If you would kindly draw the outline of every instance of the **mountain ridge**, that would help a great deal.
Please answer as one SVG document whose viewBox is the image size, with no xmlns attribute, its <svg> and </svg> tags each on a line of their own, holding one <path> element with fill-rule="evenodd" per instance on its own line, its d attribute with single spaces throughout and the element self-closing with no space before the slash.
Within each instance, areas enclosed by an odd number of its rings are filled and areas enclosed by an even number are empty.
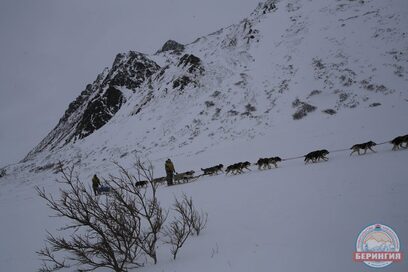
<svg viewBox="0 0 408 272">
<path fill-rule="evenodd" d="M 272 127 L 318 114 L 323 118 L 334 118 L 343 111 L 362 107 L 373 110 L 377 107 L 399 105 L 407 99 L 404 87 L 407 81 L 407 62 L 404 52 L 408 52 L 408 48 L 403 44 L 408 38 L 396 22 L 402 21 L 398 11 L 375 0 L 365 1 L 352 1 L 344 0 L 333 3 L 271 0 L 260 4 L 251 14 L 238 23 L 201 37 L 191 43 L 182 45 L 174 41 L 167 41 L 155 54 L 149 55 L 131 51 L 117 55 L 111 69 L 106 69 L 83 92 L 66 112 L 61 123 L 22 161 L 27 163 L 39 157 L 43 165 L 48 161 L 69 161 L 78 156 L 84 159 L 95 150 L 110 151 L 100 156 L 108 160 L 124 158 L 131 154 L 150 156 L 159 151 L 169 154 L 188 152 L 192 154 L 210 147 L 241 139 L 250 140 L 260 136 L 269 134 Z M 92 123 L 95 118 L 92 114 L 84 114 L 98 92 L 99 101 L 95 106 L 100 122 Z M 384 51 L 382 46 L 392 41 L 394 48 Z M 113 103 L 107 103 L 108 97 L 113 97 Z M 367 50 L 362 50 L 361 44 L 365 44 Z M 80 114 L 71 114 L 78 109 Z"/>
</svg>

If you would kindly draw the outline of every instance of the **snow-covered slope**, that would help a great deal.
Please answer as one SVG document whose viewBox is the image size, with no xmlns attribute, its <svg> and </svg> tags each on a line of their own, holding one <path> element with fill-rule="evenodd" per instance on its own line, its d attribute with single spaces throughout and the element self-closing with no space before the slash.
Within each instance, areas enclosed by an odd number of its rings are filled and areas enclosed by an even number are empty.
<svg viewBox="0 0 408 272">
<path fill-rule="evenodd" d="M 329 154 L 329 162 L 305 165 L 302 159 L 282 162 L 278 169 L 259 171 L 253 166 L 251 172 L 235 176 L 220 175 L 212 177 L 201 177 L 193 183 L 171 187 L 159 187 L 160 202 L 166 206 L 172 203 L 174 196 L 184 192 L 192 196 L 197 206 L 208 213 L 208 225 L 200 236 L 191 238 L 181 250 L 177 260 L 173 261 L 166 245 L 160 245 L 158 265 L 147 263 L 145 267 L 136 271 L 242 271 L 333 272 L 354 271 L 372 271 L 363 264 L 353 263 L 352 258 L 358 234 L 369 224 L 382 223 L 391 227 L 398 233 L 404 254 L 408 237 L 408 214 L 406 210 L 408 188 L 406 166 L 408 150 L 391 151 L 391 144 L 375 147 L 377 154 L 371 153 L 364 156 L 349 156 L 350 151 Z M 226 164 L 244 160 L 254 160 L 261 156 L 295 156 L 316 149 L 325 148 L 332 150 L 350 146 L 351 144 L 371 139 L 378 142 L 402 133 L 400 125 L 405 121 L 406 112 L 396 109 L 385 109 L 380 107 L 376 110 L 357 109 L 340 116 L 335 123 L 330 117 L 320 121 L 317 126 L 314 115 L 299 124 L 290 124 L 282 128 L 271 137 L 267 136 L 237 145 L 224 145 L 191 157 L 181 156 L 173 159 L 177 170 L 183 171 L 220 163 Z M 34 185 L 45 186 L 48 191 L 57 195 L 60 184 L 53 181 L 54 176 L 46 171 L 16 179 L 11 176 L 1 183 L 0 198 L 0 213 L 1 217 L 0 232 L 0 271 L 33 271 L 41 264 L 35 251 L 42 247 L 46 229 L 54 233 L 63 223 L 49 216 L 50 211 L 42 200 L 35 194 Z M 385 271 L 402 272 L 407 271 L 407 262 L 394 264 Z M 84 182 L 90 182 L 85 168 L 79 168 Z M 108 173 L 117 174 L 117 169 L 97 172 L 102 177 L 107 177 Z M 161 170 L 161 162 L 156 164 L 156 170 Z"/>
<path fill-rule="evenodd" d="M 178 172 L 194 170 L 222 163 L 226 165 L 239 161 L 255 161 L 260 157 L 278 156 L 285 158 L 300 156 L 317 149 L 338 150 L 366 141 L 386 142 L 399 135 L 407 134 L 406 117 L 408 113 L 408 33 L 408 3 L 403 0 L 326 1 L 322 0 L 305 1 L 281 0 L 262 3 L 244 20 L 185 45 L 169 42 L 153 56 L 130 52 L 119 55 L 110 69 L 106 69 L 69 108 L 55 129 L 20 163 L 7 167 L 7 175 L 1 179 L 0 200 L 0 271 L 33 271 L 40 263 L 34 251 L 42 247 L 46 229 L 55 230 L 60 223 L 48 217 L 49 211 L 33 190 L 34 185 L 44 186 L 51 192 L 57 193 L 59 184 L 54 182 L 57 177 L 53 172 L 57 162 L 76 163 L 82 179 L 87 183 L 95 172 L 103 177 L 117 170 L 111 161 L 117 161 L 126 167 L 131 165 L 136 157 L 151 159 L 157 177 L 164 174 L 164 158 L 171 157 Z M 160 200 L 167 206 L 175 195 L 185 192 L 193 197 L 197 206 L 209 212 L 208 227 L 199 238 L 190 239 L 175 262 L 170 259 L 166 245 L 160 248 L 159 265 L 147 264 L 143 271 L 370 271 L 366 266 L 351 262 L 357 235 L 367 225 L 378 222 L 391 226 L 399 235 L 403 252 L 408 238 L 408 214 L 406 210 L 408 189 L 406 168 L 408 150 L 391 151 L 391 145 L 385 144 L 375 148 L 379 153 L 350 157 L 348 151 L 329 154 L 329 162 L 305 165 L 301 159 L 282 162 L 277 170 L 259 171 L 252 167 L 252 171 L 238 176 L 201 177 L 194 183 L 171 187 L 160 187 Z M 387 271 L 407 271 L 405 262 L 388 267 Z M 116 89 L 114 103 L 107 103 L 110 88 Z M 103 104 L 90 114 L 85 114 L 92 104 Z"/>
<path fill-rule="evenodd" d="M 148 59 L 142 54 L 134 52 L 128 52 L 130 53 L 117 55 L 111 69 L 106 68 L 96 79 L 92 84 L 88 84 L 85 89 L 76 100 L 71 103 L 56 127 L 49 133 L 43 141 L 28 154 L 25 160 L 29 160 L 38 153 L 54 149 L 65 145 L 69 143 L 75 143 L 76 139 L 81 139 L 86 137 L 107 123 L 126 101 L 127 97 L 149 77 L 158 70 L 159 66 L 154 62 Z"/>
<path fill-rule="evenodd" d="M 112 67 L 100 74 L 70 106 L 56 127 L 24 160 L 29 169 L 54 164 L 58 161 L 66 162 L 80 159 L 83 165 L 101 165 L 104 161 L 128 159 L 133 155 L 145 156 L 156 160 L 156 153 L 164 153 L 168 156 L 193 153 L 234 141 L 253 139 L 261 135 L 269 135 L 273 130 L 291 122 L 299 123 L 312 116 L 318 120 L 331 117 L 334 123 L 337 116 L 356 108 L 407 107 L 408 59 L 407 20 L 405 14 L 408 10 L 407 4 L 401 0 L 386 2 L 377 0 L 363 1 L 280 1 L 270 0 L 260 4 L 247 18 L 240 22 L 198 39 L 190 44 L 182 45 L 170 40 L 155 55 L 145 55 L 131 51 L 117 56 Z"/>
</svg>

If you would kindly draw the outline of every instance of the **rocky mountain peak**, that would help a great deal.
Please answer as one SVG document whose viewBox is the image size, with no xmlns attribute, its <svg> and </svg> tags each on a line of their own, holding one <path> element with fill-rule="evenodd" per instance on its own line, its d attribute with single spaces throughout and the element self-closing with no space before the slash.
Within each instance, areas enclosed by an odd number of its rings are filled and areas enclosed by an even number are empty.
<svg viewBox="0 0 408 272">
<path fill-rule="evenodd" d="M 184 45 L 177 42 L 173 40 L 168 40 L 157 53 L 159 53 L 169 51 L 173 51 L 177 53 L 178 53 L 182 52 L 185 48 L 185 46 Z"/>
<path fill-rule="evenodd" d="M 113 63 L 112 68 L 104 81 L 103 85 L 108 85 L 125 87 L 128 89 L 133 90 L 137 88 L 148 78 L 158 70 L 161 69 L 159 65 L 145 55 L 141 53 L 133 51 L 129 51 L 128 53 L 117 54 Z"/>
<path fill-rule="evenodd" d="M 151 56 L 133 51 L 117 54 L 111 68 L 107 69 L 72 102 L 57 126 L 30 154 L 55 149 L 84 138 L 82 147 L 89 145 L 91 150 L 110 150 L 102 156 L 112 158 L 125 157 L 130 151 L 148 155 L 158 151 L 168 152 L 181 149 L 203 140 L 211 145 L 242 138 L 251 139 L 269 129 L 274 124 L 310 118 L 318 118 L 319 114 L 327 118 L 334 118 L 347 109 L 383 106 L 386 100 L 392 100 L 404 90 L 408 78 L 406 38 L 403 22 L 398 10 L 377 0 L 369 0 L 376 9 L 356 1 L 334 1 L 268 0 L 259 4 L 251 15 L 237 23 L 202 37 L 191 43 L 184 45 L 172 40 L 167 41 L 157 53 Z M 84 139 L 106 125 L 102 133 L 94 135 L 101 139 L 93 143 L 94 138 Z M 361 41 L 371 41 L 366 50 L 361 50 Z M 395 46 L 391 49 L 387 46 L 391 40 Z M 114 115 L 114 121 L 108 124 Z"/>
<path fill-rule="evenodd" d="M 128 51 L 130 52 L 117 54 L 111 68 L 105 68 L 103 72 L 99 74 L 94 82 L 86 87 L 74 101 L 70 103 L 67 109 L 57 125 L 26 157 L 24 160 L 30 159 L 36 154 L 48 149 L 51 150 L 57 147 L 61 147 L 67 144 L 86 137 L 106 124 L 116 113 L 126 101 L 123 89 L 135 92 L 148 78 L 159 70 L 160 66 L 144 54 L 133 51 Z"/>
</svg>

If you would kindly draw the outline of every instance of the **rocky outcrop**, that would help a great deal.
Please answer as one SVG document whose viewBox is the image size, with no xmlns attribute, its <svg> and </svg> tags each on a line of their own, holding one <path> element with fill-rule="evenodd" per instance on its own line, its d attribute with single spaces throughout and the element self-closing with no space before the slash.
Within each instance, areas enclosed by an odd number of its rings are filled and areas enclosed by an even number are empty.
<svg viewBox="0 0 408 272">
<path fill-rule="evenodd" d="M 105 92 L 100 95 L 96 96 L 88 105 L 85 110 L 76 128 L 75 137 L 81 139 L 91 134 L 95 131 L 100 128 L 107 123 L 120 108 L 124 101 L 124 98 L 121 91 L 118 90 L 113 87 L 109 87 Z"/>
<path fill-rule="evenodd" d="M 172 51 L 177 53 L 181 53 L 185 48 L 185 46 L 173 40 L 168 40 L 157 53 L 165 52 L 170 51 Z"/>
<path fill-rule="evenodd" d="M 108 75 L 103 84 L 104 86 L 108 85 L 113 86 L 121 86 L 131 90 L 139 87 L 148 78 L 160 68 L 155 62 L 149 59 L 143 54 L 131 51 L 125 54 L 118 54 L 116 57 L 111 70 Z"/>
<path fill-rule="evenodd" d="M 126 90 L 130 92 L 134 92 L 149 78 L 161 68 L 161 67 L 141 53 L 130 51 L 130 52 L 117 55 L 110 70 L 107 67 L 97 78 L 92 84 L 88 84 L 85 89 L 68 107 L 63 116 L 57 125 L 26 157 L 23 161 L 30 159 L 36 154 L 45 150 L 50 150 L 67 144 L 86 137 L 105 125 L 118 111 L 126 100 L 122 90 Z"/>
<path fill-rule="evenodd" d="M 187 85 L 191 84 L 195 87 L 198 86 L 198 77 L 203 74 L 205 70 L 204 69 L 202 65 L 202 62 L 200 58 L 192 54 L 184 54 L 180 59 L 177 65 L 177 67 L 181 68 L 186 69 L 186 74 L 184 74 L 176 78 L 173 82 L 173 89 L 175 89 L 184 90 L 184 89 Z"/>
<path fill-rule="evenodd" d="M 200 58 L 197 57 L 192 54 L 185 54 L 180 60 L 177 66 L 185 67 L 188 66 L 188 72 L 193 73 L 197 71 L 199 72 L 203 72 L 204 70 L 205 69 L 201 66 L 201 62 Z"/>
</svg>

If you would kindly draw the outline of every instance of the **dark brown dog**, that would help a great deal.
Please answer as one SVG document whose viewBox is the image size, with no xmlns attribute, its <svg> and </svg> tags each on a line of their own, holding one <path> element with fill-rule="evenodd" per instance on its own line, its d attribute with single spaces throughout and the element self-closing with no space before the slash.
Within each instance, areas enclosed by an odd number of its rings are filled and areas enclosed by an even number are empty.
<svg viewBox="0 0 408 272">
<path fill-rule="evenodd" d="M 218 174 L 219 171 L 223 171 L 222 168 L 224 167 L 223 164 L 221 164 L 211 167 L 202 169 L 204 168 L 201 168 L 201 169 L 204 173 L 204 175 L 209 175 Z"/>
<path fill-rule="evenodd" d="M 234 174 L 239 174 L 243 173 L 243 170 L 246 169 L 250 171 L 252 171 L 249 168 L 250 164 L 251 163 L 247 161 L 245 162 L 241 162 L 231 165 L 227 167 L 225 172 L 226 174 L 230 173 L 236 175 Z"/>
<path fill-rule="evenodd" d="M 259 170 L 269 168 L 267 169 L 271 169 L 271 165 L 274 165 L 277 169 L 277 162 L 278 162 L 282 161 L 280 157 L 273 157 L 269 158 L 260 158 L 255 165 L 258 165 L 258 168 Z"/>
<path fill-rule="evenodd" d="M 408 148 L 408 133 L 407 135 L 401 136 L 399 136 L 395 138 L 391 141 L 389 142 L 394 145 L 393 146 L 392 150 L 394 151 L 399 149 L 400 148 Z M 405 143 L 405 146 L 402 145 Z"/>
<path fill-rule="evenodd" d="M 376 147 L 376 143 L 372 141 L 368 141 L 370 142 L 360 143 L 362 144 L 357 144 L 353 145 L 350 149 L 353 151 L 350 153 L 350 157 L 354 152 L 357 152 L 359 156 L 360 154 L 361 156 L 360 150 L 364 150 L 364 153 L 362 154 L 366 154 L 366 153 L 368 149 L 375 153 L 377 153 L 372 149 L 375 145 Z"/>
<path fill-rule="evenodd" d="M 329 153 L 329 151 L 325 149 L 321 150 L 319 150 L 311 152 L 306 155 L 305 156 L 305 160 L 304 158 L 305 164 L 311 161 L 314 163 L 318 162 L 321 159 L 325 161 L 326 161 L 329 159 L 326 157 Z"/>
<path fill-rule="evenodd" d="M 188 182 L 190 179 L 194 177 L 194 175 L 195 171 L 191 170 L 193 171 L 189 171 L 181 173 L 177 173 L 174 177 L 174 181 L 178 182 L 179 184 L 180 182 L 184 183 Z"/>
</svg>

